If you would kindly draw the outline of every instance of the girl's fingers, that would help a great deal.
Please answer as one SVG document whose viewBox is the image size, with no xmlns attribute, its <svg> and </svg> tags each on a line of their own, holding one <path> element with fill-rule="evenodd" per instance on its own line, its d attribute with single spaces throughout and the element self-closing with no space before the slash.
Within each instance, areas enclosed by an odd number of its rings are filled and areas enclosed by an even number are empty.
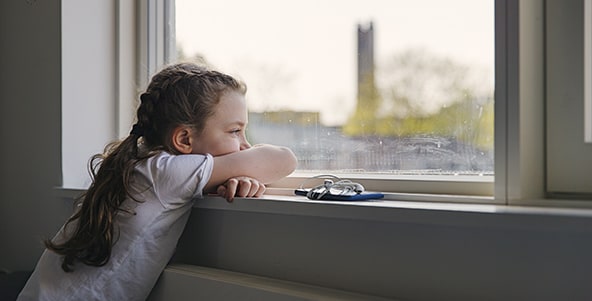
<svg viewBox="0 0 592 301">
<path fill-rule="evenodd" d="M 216 193 L 220 196 L 224 196 L 226 192 L 226 187 L 223 185 L 219 185 L 217 188 L 217 189 Z"/>
<path fill-rule="evenodd" d="M 241 177 L 239 180 L 239 187 L 237 191 L 237 196 L 242 197 L 250 197 L 251 195 L 251 189 L 254 185 L 251 180 L 250 178 L 245 177 Z"/>
<path fill-rule="evenodd" d="M 232 202 L 234 198 L 234 197 L 237 193 L 237 189 L 239 185 L 239 182 L 236 178 L 232 178 L 227 181 L 225 185 L 221 185 L 226 187 L 223 196 L 228 202 Z"/>
<path fill-rule="evenodd" d="M 253 196 L 255 197 L 259 197 L 263 195 L 266 190 L 266 186 L 265 185 L 261 183 L 259 186 L 258 190 L 257 190 Z"/>
<path fill-rule="evenodd" d="M 244 184 L 250 186 L 250 188 L 248 192 L 249 193 L 243 196 L 248 197 L 259 197 L 265 192 L 266 188 L 264 184 L 255 179 L 249 178 L 245 179 L 250 183 L 246 184 L 248 183 Z"/>
<path fill-rule="evenodd" d="M 258 181 L 258 180 L 247 177 L 239 177 L 235 178 L 232 178 L 222 185 L 217 188 L 217 194 L 225 198 L 228 202 L 232 202 L 235 196 L 242 197 L 260 197 L 266 190 L 266 186 Z"/>
</svg>

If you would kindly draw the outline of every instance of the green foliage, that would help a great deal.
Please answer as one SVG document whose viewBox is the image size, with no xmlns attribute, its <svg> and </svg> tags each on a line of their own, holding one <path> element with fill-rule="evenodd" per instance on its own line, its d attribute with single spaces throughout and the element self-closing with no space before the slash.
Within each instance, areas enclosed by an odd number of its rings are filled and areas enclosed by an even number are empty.
<svg viewBox="0 0 592 301">
<path fill-rule="evenodd" d="M 359 99 L 356 110 L 348 123 L 344 125 L 343 131 L 350 136 L 363 136 L 374 135 L 377 131 L 380 123 L 376 118 L 376 116 L 381 104 L 381 100 L 375 85 L 374 76 L 370 74 L 364 77 L 358 88 L 358 99 Z"/>
<path fill-rule="evenodd" d="M 450 137 L 463 142 L 471 143 L 476 147 L 485 150 L 491 150 L 493 146 L 493 102 L 491 99 L 483 104 L 475 104 L 469 100 L 463 101 L 441 109 L 438 113 L 427 116 L 409 116 L 401 118 L 393 117 L 383 117 L 376 120 L 377 125 L 375 135 L 395 137 L 428 136 Z"/>
<path fill-rule="evenodd" d="M 490 92 L 483 88 L 487 83 L 475 76 L 471 69 L 447 59 L 431 55 L 423 51 L 412 50 L 396 55 L 382 72 L 382 85 L 380 89 L 375 85 L 373 80 L 359 87 L 357 109 L 342 129 L 345 134 L 351 136 L 380 136 L 391 137 L 434 136 L 447 137 L 471 144 L 483 150 L 493 150 L 493 99 Z"/>
</svg>

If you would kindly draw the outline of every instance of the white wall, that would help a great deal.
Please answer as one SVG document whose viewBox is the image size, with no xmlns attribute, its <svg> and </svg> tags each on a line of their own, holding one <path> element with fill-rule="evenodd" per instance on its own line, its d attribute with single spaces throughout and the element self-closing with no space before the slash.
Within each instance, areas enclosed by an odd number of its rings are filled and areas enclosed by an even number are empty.
<svg viewBox="0 0 592 301">
<path fill-rule="evenodd" d="M 116 15 L 115 1 L 89 1 L 63 0 L 61 21 L 62 29 L 62 54 L 61 58 L 62 72 L 62 142 L 63 186 L 70 188 L 85 188 L 91 183 L 86 167 L 90 157 L 103 151 L 105 144 L 117 136 L 117 122 L 114 113 L 118 104 L 116 90 Z"/>
</svg>

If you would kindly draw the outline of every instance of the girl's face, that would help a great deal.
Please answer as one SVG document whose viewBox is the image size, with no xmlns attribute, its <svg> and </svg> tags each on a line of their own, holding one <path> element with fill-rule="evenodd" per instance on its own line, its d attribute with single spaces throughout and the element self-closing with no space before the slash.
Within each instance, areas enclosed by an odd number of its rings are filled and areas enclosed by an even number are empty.
<svg viewBox="0 0 592 301">
<path fill-rule="evenodd" d="M 245 132 L 248 120 L 246 104 L 244 96 L 237 92 L 232 91 L 224 93 L 221 97 L 220 101 L 215 108 L 215 113 L 206 121 L 204 129 L 200 134 L 195 134 L 194 138 L 197 142 L 193 147 L 192 154 L 204 154 L 208 153 L 214 156 L 218 156 L 237 152 L 251 147 L 246 139 Z"/>
</svg>

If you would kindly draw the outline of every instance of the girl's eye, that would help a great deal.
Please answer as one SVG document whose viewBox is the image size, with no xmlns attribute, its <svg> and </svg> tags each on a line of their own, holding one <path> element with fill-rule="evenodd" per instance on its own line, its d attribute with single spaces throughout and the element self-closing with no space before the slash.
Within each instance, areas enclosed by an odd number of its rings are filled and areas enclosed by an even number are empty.
<svg viewBox="0 0 592 301">
<path fill-rule="evenodd" d="M 233 134 L 237 134 L 241 132 L 243 130 L 239 129 L 235 129 L 230 132 Z"/>
</svg>

